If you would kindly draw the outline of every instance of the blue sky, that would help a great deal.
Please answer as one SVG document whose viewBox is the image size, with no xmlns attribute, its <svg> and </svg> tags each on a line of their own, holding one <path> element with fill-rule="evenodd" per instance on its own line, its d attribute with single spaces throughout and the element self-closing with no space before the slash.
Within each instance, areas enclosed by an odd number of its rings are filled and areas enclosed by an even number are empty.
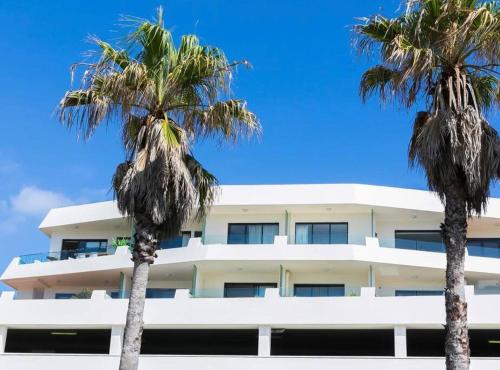
<svg viewBox="0 0 500 370">
<path fill-rule="evenodd" d="M 301 1 L 280 1 L 258 0 L 247 1 L 209 0 L 145 1 L 26 1 L 1 2 L 0 19 L 5 37 L 0 38 L 0 48 L 3 52 L 0 62 L 0 121 L 2 136 L 0 143 L 0 234 L 3 240 L 0 258 L 1 271 L 14 255 L 47 251 L 49 239 L 36 229 L 47 209 L 53 206 L 111 199 L 110 179 L 115 167 L 123 158 L 117 126 L 102 127 L 89 142 L 78 141 L 76 135 L 59 124 L 54 115 L 55 107 L 66 90 L 70 88 L 69 65 L 82 59 L 82 54 L 92 47 L 85 39 L 91 34 L 111 41 L 119 40 L 126 30 L 117 22 L 121 14 L 150 18 L 158 5 L 164 5 L 167 25 L 177 39 L 183 34 L 196 33 L 204 43 L 222 48 L 230 60 L 247 59 L 254 65 L 252 70 L 240 70 L 233 85 L 236 96 L 246 99 L 261 121 L 264 132 L 260 139 L 233 145 L 222 145 L 205 142 L 196 147 L 196 156 L 225 184 L 292 183 L 364 183 L 424 189 L 426 185 L 422 172 L 408 169 L 406 155 L 412 120 L 416 109 L 408 112 L 391 106 L 381 107 L 375 99 L 363 105 L 358 97 L 358 85 L 361 73 L 370 64 L 358 57 L 351 47 L 350 26 L 355 23 L 355 18 L 379 12 L 393 16 L 401 0 Z M 498 128 L 498 115 L 489 119 Z"/>
</svg>

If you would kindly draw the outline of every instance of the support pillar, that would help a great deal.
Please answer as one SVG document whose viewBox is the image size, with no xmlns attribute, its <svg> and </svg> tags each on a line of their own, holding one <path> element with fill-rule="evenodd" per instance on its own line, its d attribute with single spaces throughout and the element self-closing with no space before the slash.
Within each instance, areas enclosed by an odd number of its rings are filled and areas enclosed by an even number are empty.
<svg viewBox="0 0 500 370">
<path fill-rule="evenodd" d="M 124 273 L 120 271 L 119 290 L 119 298 L 128 298 L 129 293 L 131 286 L 130 278 Z"/>
<path fill-rule="evenodd" d="M 258 356 L 261 357 L 269 357 L 271 354 L 271 327 L 269 326 L 261 326 L 259 327 L 258 336 L 259 334 L 258 341 Z"/>
<path fill-rule="evenodd" d="M 406 327 L 404 326 L 395 326 L 394 331 L 394 344 L 395 348 L 394 349 L 395 357 L 398 358 L 403 358 L 407 357 L 407 348 Z"/>
<path fill-rule="evenodd" d="M 118 357 L 121 353 L 123 339 L 123 335 L 124 329 L 122 326 L 113 326 L 111 330 L 110 346 L 109 350 L 109 354 L 112 355 L 118 355 Z"/>
<path fill-rule="evenodd" d="M 6 342 L 7 336 L 7 327 L 5 326 L 0 326 L 0 353 L 4 353 L 5 351 Z"/>
<path fill-rule="evenodd" d="M 375 272 L 372 266 L 372 265 L 369 266 L 368 277 L 368 286 L 371 287 L 376 287 L 376 277 Z"/>
</svg>

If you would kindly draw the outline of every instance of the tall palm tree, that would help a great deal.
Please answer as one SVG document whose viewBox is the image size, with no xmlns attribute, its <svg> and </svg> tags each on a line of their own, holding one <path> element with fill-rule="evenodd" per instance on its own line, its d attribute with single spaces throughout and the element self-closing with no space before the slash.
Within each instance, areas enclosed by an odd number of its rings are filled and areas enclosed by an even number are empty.
<svg viewBox="0 0 500 370">
<path fill-rule="evenodd" d="M 497 133 L 489 124 L 484 115 L 488 109 L 497 106 L 499 101 L 498 72 L 500 37 L 499 7 L 496 1 L 481 3 L 475 0 L 408 0 L 405 12 L 392 20 L 379 15 L 363 19 L 355 28 L 359 48 L 362 53 L 377 52 L 380 64 L 369 69 L 361 76 L 360 93 L 363 100 L 377 92 L 382 101 L 392 101 L 409 108 L 420 102 L 425 103 L 425 110 L 417 113 L 409 148 L 409 164 L 422 166 L 426 174 L 429 188 L 438 194 L 445 206 L 445 219 L 441 226 L 447 257 L 445 298 L 446 306 L 446 331 L 445 348 L 447 369 L 469 369 L 469 343 L 467 323 L 467 306 L 464 290 L 464 263 L 468 217 L 474 213 L 480 215 L 486 207 L 491 182 L 496 178 L 499 162 Z"/>
<path fill-rule="evenodd" d="M 193 35 L 182 36 L 178 48 L 174 43 L 171 33 L 164 27 L 162 9 L 158 8 L 157 21 L 135 20 L 136 29 L 127 37 L 126 47 L 120 50 L 97 38 L 92 39 L 101 49 L 96 63 L 85 64 L 81 87 L 67 92 L 59 104 L 60 120 L 70 127 L 76 126 L 88 139 L 100 124 L 120 121 L 126 160 L 118 166 L 113 177 L 113 186 L 119 210 L 134 221 L 135 229 L 133 251 L 134 269 L 120 364 L 120 370 L 137 370 L 141 344 L 143 309 L 150 265 L 154 262 L 159 239 L 177 236 L 183 224 L 191 217 L 203 215 L 214 199 L 217 181 L 193 156 L 191 149 L 196 139 L 210 137 L 230 140 L 259 131 L 260 127 L 255 115 L 246 108 L 246 102 L 231 98 L 229 87 L 233 69 L 239 62 L 229 63 L 221 50 L 213 47 L 201 46 L 197 37 Z"/>
</svg>

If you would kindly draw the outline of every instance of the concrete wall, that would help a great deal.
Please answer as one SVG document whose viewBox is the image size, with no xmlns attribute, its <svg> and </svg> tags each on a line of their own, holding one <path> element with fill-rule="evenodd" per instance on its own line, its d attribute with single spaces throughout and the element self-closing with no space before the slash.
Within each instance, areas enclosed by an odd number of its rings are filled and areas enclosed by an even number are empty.
<svg viewBox="0 0 500 370">
<path fill-rule="evenodd" d="M 167 369 L 188 370 L 232 370 L 236 369 L 243 370 L 302 370 L 306 369 L 329 370 L 333 369 L 352 370 L 378 369 L 383 370 L 445 370 L 444 359 L 436 358 L 344 358 L 327 357 L 321 358 L 299 357 L 270 357 L 266 358 L 242 356 L 141 356 L 139 364 L 139 370 Z M 109 370 L 117 370 L 120 357 L 107 355 L 61 355 L 39 354 L 5 354 L 0 356 L 0 368 L 7 370 L 46 370 L 61 369 L 84 370 L 90 369 Z M 500 365 L 500 359 L 472 359 L 470 370 L 497 370 Z"/>
</svg>

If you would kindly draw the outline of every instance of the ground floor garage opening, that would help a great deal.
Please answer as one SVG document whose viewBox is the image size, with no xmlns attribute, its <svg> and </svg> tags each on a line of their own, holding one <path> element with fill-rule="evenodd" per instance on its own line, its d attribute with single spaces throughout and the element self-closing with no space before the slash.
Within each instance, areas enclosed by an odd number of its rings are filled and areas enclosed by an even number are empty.
<svg viewBox="0 0 500 370">
<path fill-rule="evenodd" d="M 5 348 L 5 352 L 16 353 L 44 353 L 89 354 L 105 354 L 109 353 L 111 329 L 63 329 L 8 329 Z"/>
<path fill-rule="evenodd" d="M 141 354 L 187 355 L 257 355 L 258 349 L 258 331 L 253 329 L 248 330 L 243 329 L 154 329 L 146 329 L 143 331 Z"/>
<path fill-rule="evenodd" d="M 445 357 L 444 347 L 445 339 L 445 331 L 438 329 L 427 330 L 419 329 L 407 329 L 407 354 L 411 357 Z M 471 357 L 500 357 L 500 329 L 470 329 L 469 334 Z"/>
<path fill-rule="evenodd" d="M 272 334 L 271 351 L 271 355 L 284 356 L 394 356 L 394 333 L 393 329 L 381 330 L 307 330 L 297 329 L 291 330 L 275 329 Z"/>
</svg>

